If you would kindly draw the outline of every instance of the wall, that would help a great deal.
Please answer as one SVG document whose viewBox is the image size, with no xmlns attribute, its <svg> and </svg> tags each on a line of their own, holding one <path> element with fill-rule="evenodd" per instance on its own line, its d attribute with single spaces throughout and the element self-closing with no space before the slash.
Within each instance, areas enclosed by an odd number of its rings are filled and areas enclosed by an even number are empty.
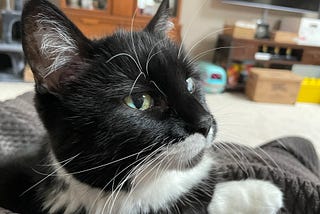
<svg viewBox="0 0 320 214">
<path fill-rule="evenodd" d="M 256 20 L 262 16 L 263 11 L 262 9 L 239 6 L 229 5 L 221 3 L 221 0 L 183 0 L 182 6 L 181 23 L 183 27 L 182 32 L 182 37 L 186 36 L 184 42 L 186 50 L 188 50 L 197 42 L 207 35 L 216 31 L 220 31 L 205 39 L 192 50 L 192 57 L 204 51 L 215 48 L 216 39 L 218 34 L 223 31 L 223 27 L 225 23 L 232 24 L 237 20 L 245 20 L 247 21 Z M 301 15 L 293 13 L 274 11 L 269 11 L 269 23 L 273 26 L 277 20 L 280 20 L 285 17 L 300 17 Z M 211 51 L 201 59 L 212 61 L 213 51 Z M 187 28 L 190 24 L 190 29 Z"/>
</svg>

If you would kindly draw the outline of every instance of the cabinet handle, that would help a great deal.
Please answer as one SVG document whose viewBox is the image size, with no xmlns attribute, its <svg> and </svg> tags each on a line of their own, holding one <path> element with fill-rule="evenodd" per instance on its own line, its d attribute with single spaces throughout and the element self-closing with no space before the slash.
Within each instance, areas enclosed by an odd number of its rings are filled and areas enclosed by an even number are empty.
<svg viewBox="0 0 320 214">
<path fill-rule="evenodd" d="M 91 25 L 95 25 L 99 23 L 99 20 L 97 19 L 90 19 L 82 18 L 81 21 L 85 24 Z"/>
</svg>

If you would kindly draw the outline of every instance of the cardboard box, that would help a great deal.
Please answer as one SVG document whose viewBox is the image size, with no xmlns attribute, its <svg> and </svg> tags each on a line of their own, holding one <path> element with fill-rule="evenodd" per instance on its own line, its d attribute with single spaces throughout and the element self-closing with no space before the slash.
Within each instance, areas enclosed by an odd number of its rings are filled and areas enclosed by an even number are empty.
<svg viewBox="0 0 320 214">
<path fill-rule="evenodd" d="M 302 80 L 303 78 L 295 74 L 288 70 L 269 69 L 261 68 L 252 68 L 249 74 L 249 77 L 246 86 L 246 95 L 252 100 L 260 102 L 280 103 L 285 104 L 294 104 L 296 101 Z"/>
<path fill-rule="evenodd" d="M 25 67 L 24 71 L 24 75 L 23 75 L 25 83 L 26 82 L 34 82 L 33 74 L 29 65 L 27 64 Z"/>
<path fill-rule="evenodd" d="M 225 27 L 224 34 L 230 35 L 234 38 L 245 39 L 254 39 L 255 35 L 255 29 L 243 27 L 236 26 L 232 26 L 226 25 Z"/>
<path fill-rule="evenodd" d="M 276 31 L 274 35 L 274 41 L 281 43 L 296 44 L 298 39 L 298 35 L 297 33 L 282 31 Z"/>
</svg>

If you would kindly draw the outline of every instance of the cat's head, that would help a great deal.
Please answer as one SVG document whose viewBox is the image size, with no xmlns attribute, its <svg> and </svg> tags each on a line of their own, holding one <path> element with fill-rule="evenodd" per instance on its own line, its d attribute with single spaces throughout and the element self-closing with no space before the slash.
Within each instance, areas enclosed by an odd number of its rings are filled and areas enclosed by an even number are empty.
<svg viewBox="0 0 320 214">
<path fill-rule="evenodd" d="M 167 38 L 166 33 L 170 24 L 168 20 L 168 0 L 163 1 L 157 13 L 144 30 L 129 32 L 119 31 L 110 36 L 92 41 L 86 38 L 74 24 L 54 6 L 44 0 L 32 0 L 27 3 L 22 15 L 23 46 L 25 54 L 34 74 L 36 85 L 36 107 L 52 141 L 51 146 L 56 159 L 62 162 L 66 171 L 73 174 L 77 179 L 92 186 L 103 187 L 109 182 L 105 189 L 110 189 L 124 179 L 129 173 L 128 186 L 135 173 L 147 166 L 154 166 L 158 173 L 165 169 L 181 170 L 195 166 L 201 158 L 204 150 L 212 142 L 216 129 L 215 121 L 207 109 L 200 83 L 200 76 L 196 67 L 185 58 L 182 50 L 179 55 L 179 45 Z"/>
</svg>

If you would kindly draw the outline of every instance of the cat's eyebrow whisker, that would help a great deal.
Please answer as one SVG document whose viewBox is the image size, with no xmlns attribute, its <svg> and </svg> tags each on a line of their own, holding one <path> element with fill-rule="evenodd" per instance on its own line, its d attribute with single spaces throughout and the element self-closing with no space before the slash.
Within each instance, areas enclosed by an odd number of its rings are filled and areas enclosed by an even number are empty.
<svg viewBox="0 0 320 214">
<path fill-rule="evenodd" d="M 163 39 L 160 40 L 154 44 L 149 53 L 147 58 L 146 69 L 147 74 L 149 75 L 148 68 L 148 62 L 150 61 L 150 57 L 153 51 L 159 43 L 163 41 Z"/>
<path fill-rule="evenodd" d="M 167 95 L 159 88 L 155 82 L 151 80 L 150 83 L 152 83 L 164 97 L 167 97 Z"/>
<path fill-rule="evenodd" d="M 186 54 L 183 60 L 184 62 L 190 54 L 193 49 L 203 41 L 209 37 L 213 35 L 215 35 L 220 32 L 223 31 L 230 30 L 233 28 L 221 28 L 223 29 L 219 29 L 206 35 L 192 46 Z"/>
<path fill-rule="evenodd" d="M 179 59 L 180 58 L 183 45 L 183 43 L 184 43 L 189 32 L 193 23 L 194 23 L 196 17 L 197 17 L 204 6 L 208 1 L 209 0 L 205 0 L 202 4 L 197 10 L 194 14 L 186 29 L 185 34 L 182 39 L 179 49 L 177 58 Z"/>
<path fill-rule="evenodd" d="M 135 80 L 130 90 L 129 95 L 130 97 L 132 93 L 135 86 L 141 75 L 143 75 L 146 79 L 146 75 L 142 72 L 141 71 Z"/>
<path fill-rule="evenodd" d="M 106 63 L 109 63 L 110 62 L 117 57 L 122 56 L 126 56 L 133 60 L 133 61 L 136 65 L 138 69 L 140 72 L 136 79 L 135 80 L 130 90 L 129 95 L 130 97 L 131 95 L 133 90 L 137 82 L 141 75 L 143 75 L 146 79 L 146 75 L 143 72 L 141 67 L 140 62 L 135 59 L 134 58 L 134 57 L 127 53 L 120 53 L 118 54 L 117 54 L 113 56 L 109 59 L 108 59 Z"/>
<path fill-rule="evenodd" d="M 133 60 L 133 61 L 136 65 L 139 71 L 142 73 L 142 70 L 138 63 L 134 57 L 127 53 L 121 53 L 117 54 L 113 56 L 106 61 L 106 64 L 110 62 L 114 59 L 120 56 L 126 56 Z"/>
<path fill-rule="evenodd" d="M 193 63 L 200 59 L 202 57 L 214 51 L 222 49 L 231 49 L 244 48 L 247 46 L 225 46 L 223 47 L 213 48 L 202 52 L 198 54 L 189 61 L 192 63 Z"/>
<path fill-rule="evenodd" d="M 161 52 L 161 50 L 155 53 L 150 56 L 149 55 L 146 63 L 146 71 L 149 76 L 149 64 L 151 60 L 153 57 Z"/>
<path fill-rule="evenodd" d="M 137 54 L 136 49 L 134 42 L 133 33 L 133 27 L 135 18 L 137 14 L 138 9 L 137 7 L 133 15 L 131 22 L 131 33 L 130 31 L 131 40 L 133 48 L 133 50 L 135 54 L 136 59 L 138 63 L 141 73 L 142 71 L 142 67 Z"/>
<path fill-rule="evenodd" d="M 22 196 L 29 191 L 44 181 L 57 172 L 61 169 L 66 165 L 76 158 L 77 157 L 78 157 L 80 153 L 78 153 L 78 154 L 74 156 L 68 161 L 56 169 L 51 173 L 44 178 L 39 181 L 26 190 L 22 193 L 19 195 Z"/>
</svg>

